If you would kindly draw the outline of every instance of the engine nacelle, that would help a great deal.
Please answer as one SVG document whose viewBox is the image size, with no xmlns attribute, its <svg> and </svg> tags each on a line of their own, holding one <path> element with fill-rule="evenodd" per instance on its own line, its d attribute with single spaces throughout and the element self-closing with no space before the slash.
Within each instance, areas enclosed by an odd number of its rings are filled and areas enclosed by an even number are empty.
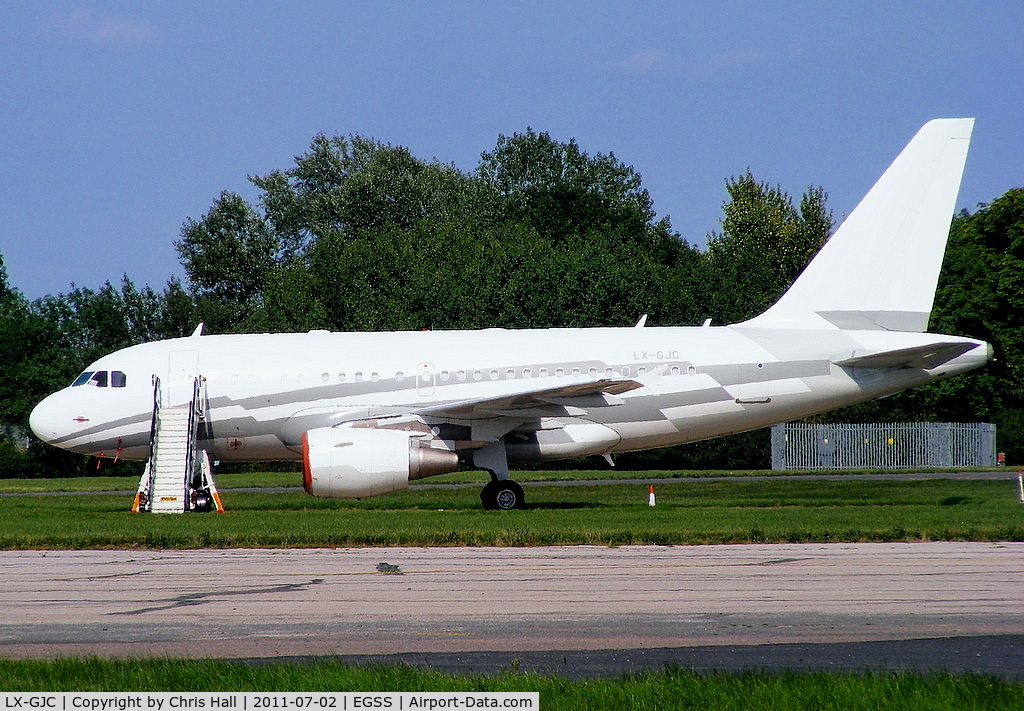
<svg viewBox="0 0 1024 711">
<path fill-rule="evenodd" d="M 459 466 L 457 453 L 432 448 L 420 441 L 413 433 L 398 430 L 338 427 L 323 427 L 309 430 L 302 435 L 304 477 L 303 481 L 306 492 L 315 496 L 335 498 L 359 498 L 383 494 L 407 488 L 409 481 L 453 471 Z"/>
</svg>

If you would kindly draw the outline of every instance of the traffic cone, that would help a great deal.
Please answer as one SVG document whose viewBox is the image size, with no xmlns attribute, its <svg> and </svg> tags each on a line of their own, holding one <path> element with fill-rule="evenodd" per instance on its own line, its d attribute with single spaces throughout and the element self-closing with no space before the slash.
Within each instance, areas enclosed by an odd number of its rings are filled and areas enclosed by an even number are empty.
<svg viewBox="0 0 1024 711">
<path fill-rule="evenodd" d="M 650 485 L 649 487 L 648 506 L 653 508 L 656 504 L 656 500 L 654 486 Z"/>
</svg>

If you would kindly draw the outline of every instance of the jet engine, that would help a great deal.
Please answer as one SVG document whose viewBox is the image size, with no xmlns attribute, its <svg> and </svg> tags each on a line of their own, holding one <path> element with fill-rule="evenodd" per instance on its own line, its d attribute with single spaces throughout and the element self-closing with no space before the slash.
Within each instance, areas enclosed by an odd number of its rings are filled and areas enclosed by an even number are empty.
<svg viewBox="0 0 1024 711">
<path fill-rule="evenodd" d="M 304 487 L 307 493 L 316 496 L 334 498 L 357 498 L 373 496 L 407 488 L 409 481 L 454 471 L 458 466 L 458 455 L 454 452 L 432 448 L 413 433 L 399 430 L 339 427 L 326 427 L 307 430 L 302 436 Z"/>
</svg>

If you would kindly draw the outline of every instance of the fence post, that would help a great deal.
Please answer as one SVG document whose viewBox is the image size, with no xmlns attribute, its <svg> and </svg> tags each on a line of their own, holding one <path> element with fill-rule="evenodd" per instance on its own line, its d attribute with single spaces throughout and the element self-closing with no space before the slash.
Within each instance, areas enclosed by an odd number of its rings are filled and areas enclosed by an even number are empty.
<svg viewBox="0 0 1024 711">
<path fill-rule="evenodd" d="M 786 449 L 787 431 L 787 427 L 786 423 L 779 423 L 771 427 L 771 469 L 774 471 L 785 471 L 787 468 L 787 454 Z"/>
</svg>

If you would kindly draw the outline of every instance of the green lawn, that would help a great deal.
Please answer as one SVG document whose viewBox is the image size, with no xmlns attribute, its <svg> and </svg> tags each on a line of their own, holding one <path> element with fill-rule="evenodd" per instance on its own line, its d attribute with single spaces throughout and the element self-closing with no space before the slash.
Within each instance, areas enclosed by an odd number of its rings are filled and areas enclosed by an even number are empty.
<svg viewBox="0 0 1024 711">
<path fill-rule="evenodd" d="M 656 485 L 658 506 L 648 508 L 646 485 L 527 486 L 527 510 L 495 513 L 481 509 L 477 487 L 399 492 L 358 501 L 318 499 L 299 491 L 272 492 L 223 490 L 225 514 L 152 515 L 128 513 L 132 496 L 126 493 L 22 496 L 0 497 L 0 548 L 194 547 L 292 547 L 432 545 L 558 545 L 689 544 L 712 543 L 952 540 L 1024 540 L 1024 507 L 1017 502 L 1015 481 L 923 480 L 908 481 L 792 480 L 751 481 L 740 478 L 719 481 L 663 480 Z"/>
<path fill-rule="evenodd" d="M 200 691 L 361 691 L 370 692 L 399 691 L 538 691 L 541 709 L 644 710 L 682 709 L 737 710 L 842 709 L 846 711 L 892 709 L 903 711 L 959 711 L 963 709 L 1021 709 L 1024 686 L 975 675 L 923 675 L 903 673 L 786 673 L 696 674 L 674 668 L 613 678 L 574 680 L 552 675 L 517 674 L 455 676 L 403 666 L 350 667 L 327 659 L 309 664 L 274 663 L 249 666 L 224 661 L 165 660 L 102 661 L 97 659 L 24 662 L 0 660 L 0 691 L 172 691 L 177 693 Z"/>
</svg>

